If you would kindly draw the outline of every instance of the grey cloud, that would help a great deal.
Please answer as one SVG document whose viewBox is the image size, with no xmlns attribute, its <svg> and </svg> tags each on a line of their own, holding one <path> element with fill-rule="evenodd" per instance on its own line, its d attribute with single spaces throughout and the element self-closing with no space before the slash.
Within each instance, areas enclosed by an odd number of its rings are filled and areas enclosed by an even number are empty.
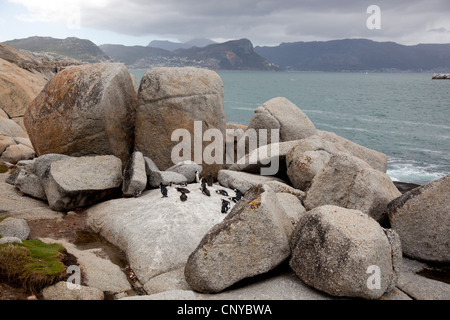
<svg viewBox="0 0 450 320">
<path fill-rule="evenodd" d="M 82 26 L 112 31 L 137 36 L 154 36 L 178 39 L 183 41 L 198 37 L 231 39 L 248 38 L 257 44 L 276 44 L 284 42 L 316 39 L 320 40 L 338 38 L 363 37 L 380 37 L 395 41 L 407 35 L 421 31 L 425 35 L 427 30 L 433 30 L 435 26 L 428 27 L 434 21 L 446 16 L 450 11 L 450 0 L 403 0 L 399 1 L 385 0 L 326 0 L 322 1 L 312 0 L 297 1 L 291 0 L 278 1 L 268 0 L 223 0 L 219 1 L 199 0 L 175 0 L 157 1 L 137 0 L 127 1 L 111 0 L 107 8 L 82 8 Z M 373 4 L 380 5 L 382 16 L 382 29 L 375 33 L 366 29 L 367 7 Z"/>
</svg>

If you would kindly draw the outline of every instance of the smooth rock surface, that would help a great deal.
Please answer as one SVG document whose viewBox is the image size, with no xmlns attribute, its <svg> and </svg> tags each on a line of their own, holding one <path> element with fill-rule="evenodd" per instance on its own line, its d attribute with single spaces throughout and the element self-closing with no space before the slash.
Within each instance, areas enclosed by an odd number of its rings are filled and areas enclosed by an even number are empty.
<svg viewBox="0 0 450 320">
<path fill-rule="evenodd" d="M 91 207 L 86 211 L 88 218 L 87 223 L 93 230 L 126 253 L 130 265 L 141 283 L 145 283 L 152 278 L 164 273 L 184 266 L 190 253 L 194 250 L 202 238 L 212 226 L 222 221 L 225 215 L 221 213 L 221 197 L 214 190 L 224 188 L 216 184 L 212 187 L 208 187 L 211 193 L 210 197 L 201 193 L 199 184 L 195 183 L 187 186 L 190 191 L 186 203 L 180 200 L 181 193 L 176 190 L 175 186 L 168 187 L 168 197 L 163 199 L 160 190 L 152 190 L 144 191 L 141 197 L 135 198 L 110 200 Z M 231 195 L 233 191 L 226 189 Z"/>
</svg>

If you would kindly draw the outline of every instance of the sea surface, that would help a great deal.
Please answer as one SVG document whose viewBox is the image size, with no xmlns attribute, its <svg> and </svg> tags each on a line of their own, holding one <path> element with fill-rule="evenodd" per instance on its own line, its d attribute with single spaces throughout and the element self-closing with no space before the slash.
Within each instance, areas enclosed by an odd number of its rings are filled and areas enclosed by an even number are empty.
<svg viewBox="0 0 450 320">
<path fill-rule="evenodd" d="M 223 80 L 225 94 L 224 103 L 227 122 L 247 125 L 257 107 L 274 97 L 285 97 L 298 106 L 310 119 L 317 129 L 331 131 L 361 145 L 385 153 L 388 158 L 388 174 L 392 180 L 420 184 L 424 184 L 450 173 L 450 80 L 431 80 L 432 74 L 426 73 L 339 73 L 313 72 L 261 72 L 239 71 L 217 71 Z M 131 70 L 139 82 L 146 70 Z"/>
</svg>

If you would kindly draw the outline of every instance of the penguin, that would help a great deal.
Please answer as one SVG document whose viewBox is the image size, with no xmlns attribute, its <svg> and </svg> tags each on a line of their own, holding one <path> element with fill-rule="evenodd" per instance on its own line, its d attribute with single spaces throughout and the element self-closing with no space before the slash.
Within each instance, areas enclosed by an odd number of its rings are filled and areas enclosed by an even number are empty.
<svg viewBox="0 0 450 320">
<path fill-rule="evenodd" d="M 185 188 L 180 187 L 176 187 L 176 189 L 178 192 L 185 193 L 190 193 L 190 190 L 189 190 Z"/>
<path fill-rule="evenodd" d="M 201 180 L 202 189 L 205 188 L 206 188 L 206 183 L 207 185 L 206 179 L 203 177 Z"/>
<path fill-rule="evenodd" d="M 197 171 L 195 171 L 196 181 L 197 183 L 201 183 L 200 182 L 199 172 Z"/>
<path fill-rule="evenodd" d="M 162 198 L 167 197 L 168 191 L 166 187 L 162 184 L 162 181 L 160 184 L 161 192 L 163 196 L 164 197 Z"/>
<path fill-rule="evenodd" d="M 229 196 L 228 195 L 227 191 L 223 190 L 216 190 L 215 192 L 218 194 L 225 196 Z"/>
<path fill-rule="evenodd" d="M 242 194 L 238 189 L 234 189 L 234 190 L 236 194 L 236 196 L 231 198 L 230 199 L 234 202 L 236 203 L 237 202 L 240 200 L 241 200 L 242 196 Z"/>
<path fill-rule="evenodd" d="M 205 187 L 207 186 L 203 187 L 202 188 L 202 193 L 205 195 L 210 196 L 210 191 Z"/>
<path fill-rule="evenodd" d="M 223 213 L 227 213 L 230 207 L 230 202 L 224 199 L 220 199 L 222 200 L 222 204 L 221 211 Z"/>
<path fill-rule="evenodd" d="M 209 187 L 213 186 L 214 179 L 213 178 L 211 173 L 209 173 L 207 178 L 207 182 L 208 186 L 211 186 Z"/>
<path fill-rule="evenodd" d="M 183 203 L 184 202 L 187 200 L 187 195 L 183 192 L 181 192 L 180 199 Z"/>
</svg>

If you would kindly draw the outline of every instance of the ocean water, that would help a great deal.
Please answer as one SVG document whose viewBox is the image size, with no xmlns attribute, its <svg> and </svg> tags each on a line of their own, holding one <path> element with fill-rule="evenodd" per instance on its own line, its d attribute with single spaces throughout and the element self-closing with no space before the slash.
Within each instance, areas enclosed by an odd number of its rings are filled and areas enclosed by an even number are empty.
<svg viewBox="0 0 450 320">
<path fill-rule="evenodd" d="M 225 94 L 224 103 L 227 122 L 243 124 L 248 124 L 256 108 L 273 97 L 285 97 L 298 106 L 310 119 L 317 129 L 331 131 L 361 145 L 385 153 L 388 158 L 388 175 L 395 181 L 424 184 L 450 173 L 450 80 L 431 80 L 431 73 L 336 73 L 314 72 L 261 72 L 239 71 L 217 71 L 223 81 Z M 130 70 L 139 81 L 146 70 Z"/>
</svg>

